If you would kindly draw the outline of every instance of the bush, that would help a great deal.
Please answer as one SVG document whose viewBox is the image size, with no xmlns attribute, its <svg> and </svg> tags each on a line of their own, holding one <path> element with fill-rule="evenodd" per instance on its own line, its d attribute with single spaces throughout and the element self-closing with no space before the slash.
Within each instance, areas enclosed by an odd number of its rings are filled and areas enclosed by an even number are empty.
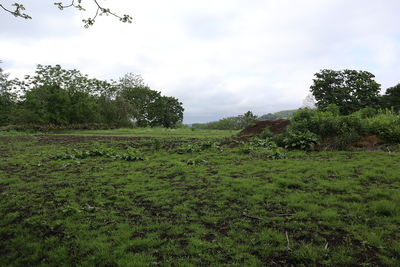
<svg viewBox="0 0 400 267">
<path fill-rule="evenodd" d="M 354 131 L 359 135 L 364 136 L 367 132 L 368 129 L 365 122 L 360 116 L 364 113 L 355 114 L 344 116 L 338 116 L 334 105 L 329 105 L 329 111 L 321 112 L 316 110 L 312 110 L 306 109 L 297 112 L 293 118 L 290 126 L 288 126 L 288 130 L 299 132 L 306 132 L 308 131 L 316 134 L 322 139 L 327 139 L 341 135 L 345 135 L 349 132 Z"/>
<path fill-rule="evenodd" d="M 386 115 L 382 114 L 375 117 L 366 119 L 366 127 L 370 134 L 378 136 L 382 140 L 387 143 L 396 143 L 400 142 L 400 116 L 394 115 Z"/>
<path fill-rule="evenodd" d="M 287 135 L 286 131 L 285 133 L 277 134 L 272 137 L 271 140 L 275 142 L 275 144 L 279 147 L 285 147 L 284 139 L 285 140 L 287 136 Z"/>
<path fill-rule="evenodd" d="M 359 117 L 363 119 L 367 118 L 371 118 L 377 115 L 378 114 L 378 110 L 375 110 L 377 109 L 371 107 L 367 107 L 367 108 L 362 109 L 352 114 Z"/>
<path fill-rule="evenodd" d="M 339 117 L 335 115 L 331 111 L 321 112 L 317 110 L 312 110 L 305 108 L 307 109 L 302 109 L 295 114 L 291 121 L 291 123 L 288 127 L 288 131 L 303 132 L 312 132 L 318 135 L 322 138 L 326 138 L 334 136 L 338 134 L 340 128 L 338 122 Z"/>
<path fill-rule="evenodd" d="M 274 133 L 272 133 L 269 126 L 265 128 L 264 129 L 260 135 L 260 138 L 263 139 L 272 138 L 274 135 Z"/>
<path fill-rule="evenodd" d="M 309 131 L 305 132 L 299 132 L 291 131 L 287 133 L 287 137 L 284 140 L 286 150 L 287 149 L 292 149 L 309 150 L 313 150 L 316 145 L 319 144 L 319 140 L 317 135 Z"/>
<path fill-rule="evenodd" d="M 333 142 L 332 144 L 332 148 L 338 150 L 345 150 L 349 148 L 350 144 L 352 144 L 358 141 L 360 137 L 357 132 L 353 129 L 351 129 L 351 130 L 336 137 Z"/>
<path fill-rule="evenodd" d="M 341 135 L 346 134 L 352 131 L 356 132 L 359 135 L 364 136 L 367 132 L 367 128 L 363 119 L 354 115 L 350 115 L 346 116 L 343 116 L 339 117 L 338 125 L 340 126 L 338 133 Z"/>
</svg>

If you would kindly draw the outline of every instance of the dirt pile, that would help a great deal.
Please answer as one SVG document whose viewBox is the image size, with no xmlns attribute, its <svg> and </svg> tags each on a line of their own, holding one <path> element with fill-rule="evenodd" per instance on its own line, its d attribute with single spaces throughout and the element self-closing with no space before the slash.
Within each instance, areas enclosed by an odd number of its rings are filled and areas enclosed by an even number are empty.
<svg viewBox="0 0 400 267">
<path fill-rule="evenodd" d="M 279 119 L 281 120 L 277 120 L 271 121 L 272 120 L 262 121 L 257 121 L 248 126 L 238 134 L 240 137 L 249 136 L 256 136 L 260 135 L 265 128 L 268 127 L 272 133 L 277 134 L 283 133 L 286 127 L 290 124 L 290 120 Z"/>
</svg>

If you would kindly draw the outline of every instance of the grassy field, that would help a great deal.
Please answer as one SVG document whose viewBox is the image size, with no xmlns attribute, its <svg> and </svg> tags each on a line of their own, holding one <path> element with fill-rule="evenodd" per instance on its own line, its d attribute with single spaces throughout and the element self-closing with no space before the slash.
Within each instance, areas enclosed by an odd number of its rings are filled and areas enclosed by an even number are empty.
<svg viewBox="0 0 400 267">
<path fill-rule="evenodd" d="M 271 266 L 400 266 L 400 154 L 379 152 L 321 152 L 283 151 L 286 157 L 273 157 L 270 150 L 228 139 L 236 132 L 147 129 L 121 129 L 110 131 L 64 132 L 59 134 L 37 135 L 1 133 L 0 141 L 0 266 Z"/>
</svg>

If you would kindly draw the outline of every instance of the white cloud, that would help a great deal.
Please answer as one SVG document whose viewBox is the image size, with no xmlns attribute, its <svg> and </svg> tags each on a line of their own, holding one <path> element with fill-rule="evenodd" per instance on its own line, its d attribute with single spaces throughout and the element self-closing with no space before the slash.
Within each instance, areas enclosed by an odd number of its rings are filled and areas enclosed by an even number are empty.
<svg viewBox="0 0 400 267">
<path fill-rule="evenodd" d="M 0 30 L 0 47 L 2 52 L 3 68 L 17 76 L 35 71 L 35 64 L 59 64 L 68 69 L 77 69 L 99 79 L 116 79 L 129 72 L 141 74 L 152 89 L 160 91 L 164 94 L 176 97 L 185 105 L 185 123 L 214 121 L 224 117 L 240 115 L 249 110 L 258 115 L 300 107 L 309 90 L 314 73 L 322 69 L 358 69 L 373 72 L 383 89 L 400 83 L 397 79 L 400 68 L 400 25 L 398 15 L 400 4 L 397 0 L 365 1 L 325 0 L 280 1 L 276 0 L 230 0 L 189 2 L 181 0 L 150 0 L 141 2 L 116 0 L 99 2 L 119 14 L 130 14 L 133 18 L 133 24 L 123 24 L 113 17 L 99 17 L 93 27 L 84 30 L 81 20 L 93 15 L 95 11 L 87 0 L 87 12 L 68 10 L 60 11 L 48 1 L 40 0 L 36 6 L 25 4 L 28 14 L 31 8 L 35 15 L 33 21 L 26 21 L 2 14 L 0 24 L 13 26 Z"/>
</svg>

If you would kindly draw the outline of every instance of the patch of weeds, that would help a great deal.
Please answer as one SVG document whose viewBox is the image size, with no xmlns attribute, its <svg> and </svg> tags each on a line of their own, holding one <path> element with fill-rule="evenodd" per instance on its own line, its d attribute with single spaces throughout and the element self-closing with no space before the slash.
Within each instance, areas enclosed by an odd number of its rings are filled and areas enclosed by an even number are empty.
<svg viewBox="0 0 400 267">
<path fill-rule="evenodd" d="M 249 142 L 242 142 L 242 144 L 239 148 L 239 152 L 242 154 L 250 154 L 256 157 L 260 158 L 281 159 L 287 158 L 286 157 L 286 155 L 282 153 L 275 143 L 269 139 L 250 138 Z"/>
<path fill-rule="evenodd" d="M 286 138 L 283 140 L 286 149 L 292 149 L 309 150 L 313 150 L 316 145 L 319 144 L 319 139 L 317 135 L 311 132 L 307 131 L 303 132 L 290 131 L 286 134 Z"/>
<path fill-rule="evenodd" d="M 138 151 L 127 151 L 127 152 L 122 154 L 122 156 L 120 156 L 121 159 L 127 161 L 144 161 L 145 159 L 143 155 L 143 154 Z M 111 157 L 119 158 L 118 154 L 115 154 Z"/>
<path fill-rule="evenodd" d="M 203 141 L 196 143 L 192 144 L 188 144 L 185 146 L 181 147 L 177 149 L 177 153 L 180 154 L 188 153 L 199 152 L 206 150 L 213 149 L 217 150 L 221 150 L 220 144 L 219 142 L 207 141 Z"/>
<path fill-rule="evenodd" d="M 131 148 L 128 148 L 125 153 L 120 153 L 112 149 L 108 148 L 101 149 L 95 148 L 96 149 L 81 151 L 76 149 L 68 153 L 66 152 L 60 152 L 56 154 L 49 154 L 47 158 L 44 159 L 44 161 L 55 160 L 83 159 L 91 157 L 99 157 L 106 156 L 106 157 L 114 160 L 137 161 L 141 161 L 145 160 L 145 159 L 142 153 L 136 150 L 132 150 Z"/>
<path fill-rule="evenodd" d="M 161 139 L 157 138 L 153 138 L 152 141 L 152 147 L 151 145 L 152 150 L 157 151 L 161 149 L 163 145 L 163 141 Z"/>
</svg>

